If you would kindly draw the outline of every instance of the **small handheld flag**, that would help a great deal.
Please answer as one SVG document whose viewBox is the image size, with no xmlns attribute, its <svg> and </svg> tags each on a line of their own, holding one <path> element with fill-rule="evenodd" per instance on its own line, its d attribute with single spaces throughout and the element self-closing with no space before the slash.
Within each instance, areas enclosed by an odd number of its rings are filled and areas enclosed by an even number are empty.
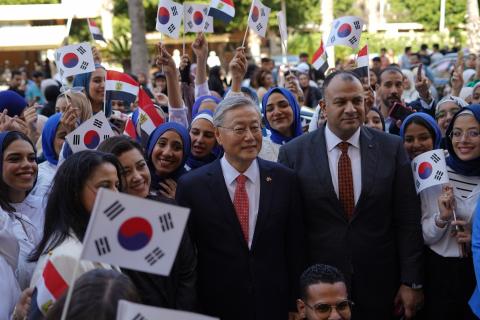
<svg viewBox="0 0 480 320">
<path fill-rule="evenodd" d="M 184 26 L 185 32 L 191 32 L 200 33 L 198 32 L 213 33 L 213 17 L 208 15 L 208 5 L 191 3 L 184 3 Z"/>
<path fill-rule="evenodd" d="M 268 24 L 269 17 L 271 10 L 270 8 L 262 4 L 260 0 L 253 0 L 248 20 L 248 27 L 261 37 L 265 37 L 266 32 Z"/>
<path fill-rule="evenodd" d="M 90 32 L 94 40 L 101 41 L 107 43 L 107 42 L 104 37 L 101 30 L 100 29 L 97 25 L 95 21 L 87 18 L 87 20 Z"/>
<path fill-rule="evenodd" d="M 279 27 L 279 31 L 280 33 L 281 39 L 283 46 L 285 49 L 285 51 L 287 51 L 288 39 L 288 33 L 287 28 L 286 19 L 285 15 L 283 11 L 279 11 L 277 14 L 277 19 Z"/>
<path fill-rule="evenodd" d="M 327 54 L 326 53 L 323 42 L 322 40 L 320 46 L 314 54 L 312 58 L 312 64 L 315 69 L 325 73 L 328 68 Z"/>
<path fill-rule="evenodd" d="M 79 44 L 70 45 L 59 48 L 55 53 L 55 58 L 57 67 L 59 72 L 62 79 L 79 74 L 87 73 L 95 71 L 95 65 L 91 47 L 88 43 L 84 42 Z"/>
<path fill-rule="evenodd" d="M 448 183 L 449 181 L 444 152 L 440 149 L 436 149 L 428 152 L 423 153 L 414 158 L 411 164 L 413 173 L 415 186 L 418 195 L 423 190 L 433 186 Z"/>
<path fill-rule="evenodd" d="M 116 320 L 154 320 L 158 319 L 179 320 L 218 320 L 220 319 L 195 313 L 188 312 L 155 307 L 139 304 L 131 302 L 124 300 L 119 300 L 117 310 L 117 316 Z"/>
<path fill-rule="evenodd" d="M 140 89 L 138 99 L 138 107 L 132 115 L 132 120 L 136 126 L 136 132 L 139 132 L 141 144 L 145 146 L 151 133 L 160 125 L 164 123 L 166 117 L 162 117 L 157 110 L 152 101 L 146 92 L 142 89 Z"/>
<path fill-rule="evenodd" d="M 96 150 L 99 144 L 110 137 L 114 136 L 114 132 L 111 128 L 109 123 L 103 112 L 99 112 L 83 123 L 77 128 L 66 136 L 66 139 L 70 147 L 74 153 L 84 150 Z"/>
<path fill-rule="evenodd" d="M 178 39 L 179 37 L 180 28 L 183 16 L 183 5 L 173 1 L 169 0 L 160 0 L 158 6 L 156 24 L 156 30 L 172 38 Z"/>
<path fill-rule="evenodd" d="M 356 49 L 360 43 L 360 39 L 363 27 L 363 23 L 361 19 L 357 17 L 353 16 L 346 16 L 337 19 L 333 21 L 332 27 L 326 46 L 338 45 L 342 45 L 350 47 Z"/>
<path fill-rule="evenodd" d="M 208 15 L 220 20 L 227 24 L 234 18 L 235 14 L 235 10 L 233 0 L 212 0 L 209 7 Z"/>
<path fill-rule="evenodd" d="M 168 276 L 175 259 L 183 234 L 189 214 L 189 209 L 145 199 L 104 189 L 99 189 L 84 240 L 84 246 L 81 258 L 97 262 L 102 262 L 130 269 Z"/>
<path fill-rule="evenodd" d="M 105 104 L 111 108 L 112 100 L 122 100 L 128 106 L 135 101 L 139 91 L 139 85 L 132 77 L 127 74 L 118 71 L 108 70 L 105 77 Z"/>
<path fill-rule="evenodd" d="M 369 77 L 369 60 L 368 45 L 366 45 L 358 52 L 357 59 L 357 67 L 354 71 L 360 78 Z"/>
</svg>

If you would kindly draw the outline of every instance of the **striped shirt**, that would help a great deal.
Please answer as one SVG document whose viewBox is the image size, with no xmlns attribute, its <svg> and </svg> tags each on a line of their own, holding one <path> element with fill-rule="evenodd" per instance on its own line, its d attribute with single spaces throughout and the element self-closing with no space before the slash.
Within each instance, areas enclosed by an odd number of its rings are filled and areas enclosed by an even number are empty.
<svg viewBox="0 0 480 320">
<path fill-rule="evenodd" d="M 450 182 L 454 189 L 454 193 L 459 196 L 465 199 L 469 197 L 474 189 L 480 184 L 480 177 L 476 176 L 466 176 L 456 173 L 450 168 L 448 168 L 448 174 Z"/>
</svg>

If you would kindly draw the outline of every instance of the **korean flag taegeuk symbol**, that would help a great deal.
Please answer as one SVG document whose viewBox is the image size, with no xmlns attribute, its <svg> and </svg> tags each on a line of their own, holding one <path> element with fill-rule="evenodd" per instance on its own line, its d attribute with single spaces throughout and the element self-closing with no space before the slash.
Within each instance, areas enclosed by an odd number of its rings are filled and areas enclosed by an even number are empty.
<svg viewBox="0 0 480 320">
<path fill-rule="evenodd" d="M 66 136 L 66 139 L 70 147 L 74 153 L 85 150 L 96 150 L 100 143 L 105 140 L 114 135 L 113 131 L 110 126 L 108 121 L 103 112 L 99 112 L 89 119 L 83 123 L 76 129 Z"/>
<path fill-rule="evenodd" d="M 101 188 L 98 192 L 85 237 L 82 258 L 92 261 L 106 263 L 130 269 L 168 276 L 175 259 L 183 234 L 189 214 L 189 209 L 133 196 Z"/>
<path fill-rule="evenodd" d="M 357 17 L 353 16 L 346 16 L 334 20 L 332 24 L 332 28 L 326 43 L 326 47 L 334 45 L 341 45 L 350 47 L 355 49 L 359 46 L 362 31 L 363 27 L 363 23 L 361 19 Z"/>
<path fill-rule="evenodd" d="M 156 30 L 172 38 L 178 39 L 180 30 L 181 23 L 183 18 L 183 5 L 170 0 L 160 0 L 158 6 L 156 22 Z"/>
<path fill-rule="evenodd" d="M 449 179 L 443 150 L 437 149 L 419 155 L 412 160 L 412 170 L 416 189 L 418 193 L 427 188 L 437 185 L 448 183 Z"/>
<path fill-rule="evenodd" d="M 213 17 L 208 16 L 208 5 L 203 4 L 189 3 L 184 3 L 184 26 L 185 32 L 205 32 L 209 33 L 213 32 Z"/>
<path fill-rule="evenodd" d="M 75 75 L 89 72 L 93 72 L 95 69 L 95 65 L 92 50 L 88 43 L 82 43 L 78 44 L 70 45 L 59 48 L 55 53 L 55 58 L 57 66 L 60 76 L 64 79 L 67 77 Z"/>
</svg>

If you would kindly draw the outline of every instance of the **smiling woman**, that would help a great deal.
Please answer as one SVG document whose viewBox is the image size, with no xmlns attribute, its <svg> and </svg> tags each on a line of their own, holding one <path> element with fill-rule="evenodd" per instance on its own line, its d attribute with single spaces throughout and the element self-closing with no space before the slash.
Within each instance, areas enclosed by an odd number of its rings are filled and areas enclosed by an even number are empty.
<svg viewBox="0 0 480 320">
<path fill-rule="evenodd" d="M 35 184 L 38 169 L 35 150 L 31 142 L 23 133 L 13 131 L 0 133 L 0 164 L 2 172 L 0 182 L 0 220 L 6 221 L 9 226 L 10 230 L 15 236 L 20 246 L 20 251 L 18 265 L 18 280 L 21 290 L 25 289 L 28 285 L 35 265 L 27 262 L 27 258 L 32 249 L 39 243 L 42 232 L 44 216 L 43 213 L 42 198 L 31 195 L 30 192 Z"/>
<path fill-rule="evenodd" d="M 442 136 L 440 129 L 434 119 L 430 115 L 419 112 L 410 115 L 404 120 L 400 129 L 400 135 L 404 141 L 404 147 L 408 154 L 411 160 L 421 154 L 436 149 L 440 148 Z"/>
</svg>

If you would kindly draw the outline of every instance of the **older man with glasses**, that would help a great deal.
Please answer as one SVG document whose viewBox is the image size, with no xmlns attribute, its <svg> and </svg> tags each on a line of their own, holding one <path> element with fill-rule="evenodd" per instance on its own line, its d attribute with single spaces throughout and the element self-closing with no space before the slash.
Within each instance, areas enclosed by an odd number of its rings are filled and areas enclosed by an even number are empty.
<svg viewBox="0 0 480 320">
<path fill-rule="evenodd" d="M 303 229 L 302 214 L 295 174 L 292 170 L 276 163 L 263 160 L 257 157 L 262 145 L 261 117 L 257 108 L 250 99 L 236 96 L 222 100 L 213 117 L 217 142 L 224 148 L 224 157 L 188 173 L 179 180 L 176 194 L 178 203 L 191 209 L 189 225 L 193 240 L 198 250 L 198 290 L 200 303 L 204 313 L 226 320 L 283 319 L 295 319 L 295 300 L 297 296 L 297 280 L 303 268 Z"/>
</svg>

